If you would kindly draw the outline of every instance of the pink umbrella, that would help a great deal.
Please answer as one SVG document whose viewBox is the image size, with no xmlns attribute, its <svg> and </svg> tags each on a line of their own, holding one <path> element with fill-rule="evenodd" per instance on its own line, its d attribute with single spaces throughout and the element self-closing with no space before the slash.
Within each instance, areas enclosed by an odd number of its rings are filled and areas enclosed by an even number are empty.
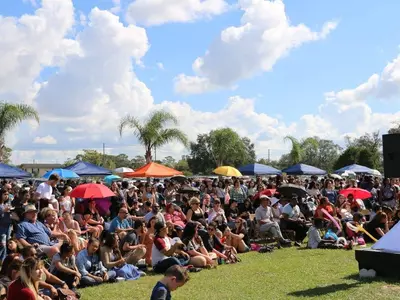
<svg viewBox="0 0 400 300">
<path fill-rule="evenodd" d="M 341 190 L 339 193 L 344 196 L 347 197 L 348 197 L 349 193 L 353 195 L 355 199 L 360 199 L 364 200 L 372 197 L 372 195 L 369 191 L 359 188 L 346 188 L 348 189 Z"/>
</svg>

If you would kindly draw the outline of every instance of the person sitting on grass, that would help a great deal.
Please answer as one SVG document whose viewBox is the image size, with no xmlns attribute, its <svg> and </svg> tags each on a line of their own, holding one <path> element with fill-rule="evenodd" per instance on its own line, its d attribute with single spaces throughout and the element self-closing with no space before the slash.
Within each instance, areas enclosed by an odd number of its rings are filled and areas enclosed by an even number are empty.
<svg viewBox="0 0 400 300">
<path fill-rule="evenodd" d="M 182 236 L 182 241 L 184 245 L 184 250 L 190 257 L 189 264 L 197 268 L 210 268 L 215 266 L 213 259 L 217 259 L 217 255 L 213 252 L 209 253 L 205 247 L 201 238 L 198 234 L 198 222 L 188 222 L 185 227 Z"/>
<path fill-rule="evenodd" d="M 154 234 L 154 239 L 152 249 L 152 263 L 153 269 L 155 273 L 163 273 L 170 267 L 174 265 L 184 266 L 189 262 L 190 258 L 188 254 L 183 251 L 184 244 L 178 241 L 172 245 L 170 237 L 168 237 L 168 229 L 164 222 L 156 222 L 154 226 L 155 231 Z M 178 258 L 177 255 L 181 255 L 181 259 Z"/>
<path fill-rule="evenodd" d="M 72 244 L 64 243 L 60 248 L 60 252 L 53 257 L 50 268 L 50 272 L 65 282 L 71 290 L 77 293 L 76 289 L 79 284 L 81 276 L 76 265 L 74 251 Z"/>
<path fill-rule="evenodd" d="M 278 223 L 274 221 L 271 207 L 269 206 L 271 202 L 269 197 L 263 194 L 260 198 L 260 206 L 256 209 L 255 216 L 256 220 L 260 225 L 259 230 L 263 233 L 270 233 L 275 240 L 279 243 L 285 245 L 290 245 L 292 241 L 284 239 L 281 232 L 280 227 Z"/>
<path fill-rule="evenodd" d="M 113 281 L 116 277 L 116 272 L 112 270 L 108 271 L 103 265 L 98 254 L 98 252 L 100 245 L 99 240 L 94 238 L 90 238 L 88 242 L 87 249 L 80 251 L 76 258 L 76 264 L 81 275 L 82 276 L 80 282 L 81 287 L 85 287 L 98 285 L 105 282 Z"/>
<path fill-rule="evenodd" d="M 311 226 L 307 234 L 308 234 L 308 248 L 313 249 L 321 248 L 322 249 L 352 249 L 352 243 L 351 241 L 348 245 L 344 245 L 338 244 L 336 242 L 336 240 L 332 239 L 323 239 L 322 240 L 320 231 L 323 227 L 323 220 L 316 217 L 313 221 L 313 226 Z"/>
<path fill-rule="evenodd" d="M 381 211 L 376 214 L 374 218 L 363 226 L 365 230 L 371 234 L 377 241 L 389 231 L 387 214 L 385 212 Z M 372 243 L 374 242 L 369 236 L 365 234 L 364 237 L 366 243 Z"/>
<path fill-rule="evenodd" d="M 130 225 L 127 219 L 128 212 L 127 208 L 121 207 L 119 210 L 118 214 L 111 222 L 109 230 L 110 233 L 114 233 L 118 234 L 119 238 L 123 239 L 128 233 L 133 231 L 133 229 Z"/>
<path fill-rule="evenodd" d="M 145 227 L 143 222 L 137 219 L 134 224 L 134 231 L 128 234 L 122 239 L 120 241 L 120 248 L 123 257 L 129 265 L 130 264 L 136 265 L 140 259 L 144 258 L 146 253 L 146 247 L 143 243 L 146 232 Z"/>
<path fill-rule="evenodd" d="M 150 300 L 172 300 L 171 292 L 181 287 L 189 280 L 188 272 L 185 268 L 175 265 L 167 269 L 163 278 L 159 281 L 157 283 L 153 289 L 151 295 Z"/>
</svg>

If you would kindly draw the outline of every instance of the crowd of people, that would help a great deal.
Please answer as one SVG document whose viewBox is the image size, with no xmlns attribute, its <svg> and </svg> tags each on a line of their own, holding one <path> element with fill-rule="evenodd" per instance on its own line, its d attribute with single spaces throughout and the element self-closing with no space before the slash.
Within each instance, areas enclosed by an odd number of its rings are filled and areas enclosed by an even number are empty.
<svg viewBox="0 0 400 300">
<path fill-rule="evenodd" d="M 356 243 L 370 242 L 372 238 L 350 230 L 346 224 L 361 225 L 377 240 L 400 220 L 400 212 L 397 208 L 399 196 L 399 179 L 382 179 L 369 176 L 352 179 L 283 176 L 247 178 L 184 179 L 147 182 L 137 181 L 112 182 L 110 188 L 115 195 L 107 200 L 108 205 L 100 207 L 98 199 L 76 199 L 70 196 L 72 189 L 80 183 L 61 179 L 54 173 L 48 180 L 35 187 L 31 180 L 23 184 L 13 181 L 1 182 L 0 199 L 0 289 L 3 299 L 58 299 L 62 294 L 79 298 L 78 288 L 125 280 L 138 280 L 149 271 L 166 274 L 153 290 L 153 299 L 169 299 L 170 292 L 187 282 L 187 273 L 215 268 L 220 264 L 230 264 L 241 261 L 237 254 L 256 249 L 262 238 L 268 239 L 277 247 L 301 246 L 308 234 L 308 248 L 350 248 Z M 372 197 L 363 201 L 355 198 L 353 194 L 342 195 L 341 190 L 357 186 L 370 192 Z M 307 192 L 307 196 L 295 193 L 288 195 L 279 192 L 279 188 L 286 184 L 292 184 Z M 345 243 L 336 243 L 343 236 Z"/>
</svg>

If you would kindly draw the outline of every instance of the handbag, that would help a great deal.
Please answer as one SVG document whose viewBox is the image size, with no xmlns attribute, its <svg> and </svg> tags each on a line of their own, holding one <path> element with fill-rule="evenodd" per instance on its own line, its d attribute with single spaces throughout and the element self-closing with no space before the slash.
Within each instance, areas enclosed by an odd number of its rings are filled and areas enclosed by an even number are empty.
<svg viewBox="0 0 400 300">
<path fill-rule="evenodd" d="M 241 261 L 241 260 L 231 249 L 227 249 L 224 254 L 227 258 L 226 263 L 229 264 L 234 264 Z"/>
<path fill-rule="evenodd" d="M 67 289 L 61 289 L 61 288 L 57 290 L 58 294 L 58 299 L 61 300 L 77 300 L 79 299 L 76 294 L 76 293 L 71 290 Z"/>
</svg>

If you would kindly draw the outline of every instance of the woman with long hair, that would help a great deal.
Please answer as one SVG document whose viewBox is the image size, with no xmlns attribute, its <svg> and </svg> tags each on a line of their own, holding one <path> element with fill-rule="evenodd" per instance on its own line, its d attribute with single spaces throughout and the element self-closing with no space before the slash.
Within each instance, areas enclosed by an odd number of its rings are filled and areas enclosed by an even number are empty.
<svg viewBox="0 0 400 300">
<path fill-rule="evenodd" d="M 34 258 L 27 258 L 23 263 L 20 270 L 20 276 L 9 286 L 7 298 L 9 300 L 46 300 L 51 298 L 39 295 L 39 291 L 38 287 L 40 279 L 42 275 L 42 262 L 41 262 Z"/>
<path fill-rule="evenodd" d="M 211 268 L 214 264 L 213 259 L 217 259 L 217 255 L 213 252 L 209 253 L 208 252 L 203 243 L 202 238 L 198 234 L 198 222 L 188 222 L 185 227 L 182 236 L 182 241 L 184 245 L 183 249 L 190 257 L 189 264 L 197 268 Z"/>
<path fill-rule="evenodd" d="M 121 252 L 119 248 L 119 239 L 117 234 L 113 233 L 108 233 L 105 238 L 104 242 L 100 249 L 102 264 L 108 269 L 113 269 L 116 273 L 117 277 L 121 277 L 127 280 L 134 280 L 139 279 L 141 275 L 145 275 L 145 273 L 138 270 L 135 266 L 131 264 L 127 264 L 126 260 L 123 257 Z"/>
<path fill-rule="evenodd" d="M 140 242 L 144 244 L 146 247 L 146 252 L 145 256 L 146 264 L 151 266 L 152 264 L 152 249 L 154 237 L 155 230 L 154 227 L 156 222 L 156 218 L 154 215 L 149 221 L 147 224 L 145 232 L 144 239 Z"/>
</svg>

